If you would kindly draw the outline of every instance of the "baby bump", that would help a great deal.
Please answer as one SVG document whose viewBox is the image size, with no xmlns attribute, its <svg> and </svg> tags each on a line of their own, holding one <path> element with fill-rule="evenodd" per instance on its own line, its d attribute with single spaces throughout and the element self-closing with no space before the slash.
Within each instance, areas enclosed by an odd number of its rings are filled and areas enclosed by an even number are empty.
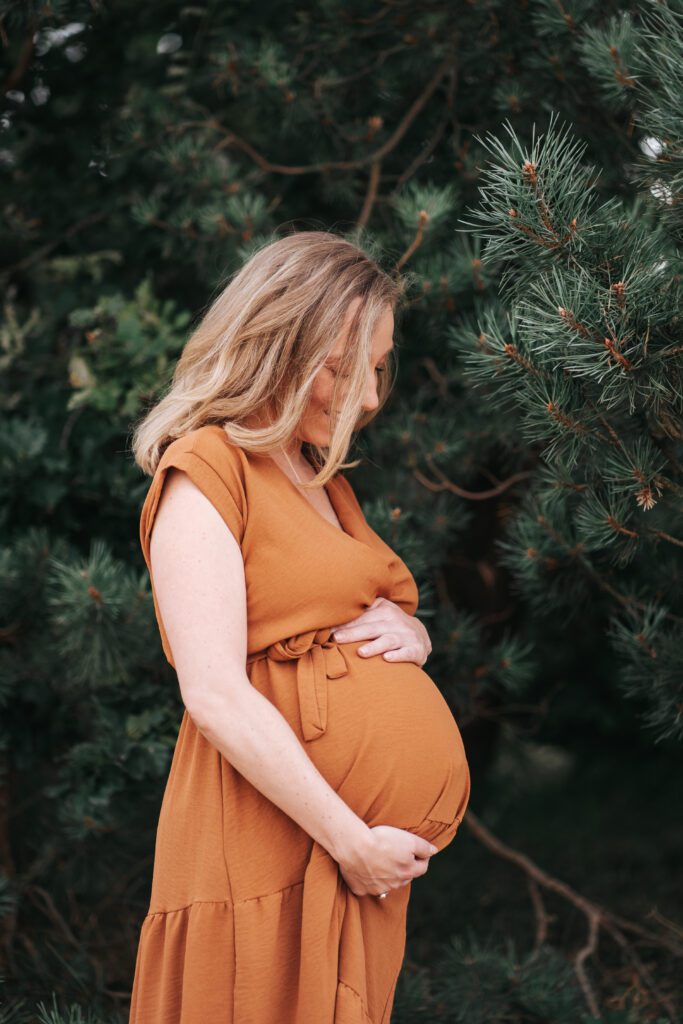
<svg viewBox="0 0 683 1024">
<path fill-rule="evenodd" d="M 429 675 L 413 662 L 388 662 L 380 655 L 365 658 L 357 654 L 358 643 L 346 645 L 350 670 L 348 688 L 343 688 L 344 679 L 330 681 L 329 691 L 328 732 L 307 749 L 325 777 L 339 782 L 338 791 L 368 825 L 387 824 L 416 831 L 440 846 L 438 839 L 452 838 L 463 815 L 469 794 L 469 771 L 461 735 L 447 702 Z M 339 778 L 340 765 L 344 775 Z"/>
<path fill-rule="evenodd" d="M 362 641 L 342 645 L 345 665 L 337 672 L 310 674 L 310 685 L 306 683 L 308 667 L 288 665 L 285 672 L 271 673 L 266 694 L 279 708 L 302 738 L 308 755 L 332 787 L 369 826 L 385 824 L 414 831 L 443 848 L 454 836 L 469 799 L 469 770 L 460 732 L 446 700 L 428 674 L 412 662 L 388 662 L 380 655 L 365 658 L 356 652 Z M 324 704 L 323 727 L 315 733 L 301 734 L 301 719 L 310 716 L 308 705 L 311 701 L 318 712 Z M 293 677 L 301 670 L 305 685 Z"/>
</svg>

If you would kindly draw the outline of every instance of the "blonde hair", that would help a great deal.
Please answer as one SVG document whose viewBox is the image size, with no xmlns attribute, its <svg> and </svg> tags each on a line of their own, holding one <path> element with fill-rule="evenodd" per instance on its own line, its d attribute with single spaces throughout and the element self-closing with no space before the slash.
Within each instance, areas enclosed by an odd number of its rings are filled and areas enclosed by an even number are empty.
<svg viewBox="0 0 683 1024">
<path fill-rule="evenodd" d="M 386 373 L 378 374 L 378 409 L 364 413 L 362 401 L 374 330 L 387 305 L 396 313 L 405 299 L 407 278 L 391 276 L 369 255 L 350 240 L 326 231 L 300 231 L 264 245 L 253 254 L 211 304 L 180 354 L 168 391 L 134 428 L 131 446 L 134 459 L 143 471 L 152 476 L 165 449 L 173 440 L 206 424 L 220 424 L 231 442 L 247 451 L 263 454 L 290 442 L 305 410 L 313 381 L 336 342 L 350 303 L 360 297 L 337 372 L 331 406 L 330 442 L 324 448 L 306 441 L 301 451 L 306 451 L 318 472 L 308 486 L 323 486 L 338 470 L 359 464 L 345 462 L 354 432 L 367 425 L 384 405 L 394 385 L 395 363 L 391 352 Z M 272 420 L 257 426 L 244 422 L 266 411 Z M 348 385 L 341 403 L 339 382 L 345 375 Z"/>
</svg>

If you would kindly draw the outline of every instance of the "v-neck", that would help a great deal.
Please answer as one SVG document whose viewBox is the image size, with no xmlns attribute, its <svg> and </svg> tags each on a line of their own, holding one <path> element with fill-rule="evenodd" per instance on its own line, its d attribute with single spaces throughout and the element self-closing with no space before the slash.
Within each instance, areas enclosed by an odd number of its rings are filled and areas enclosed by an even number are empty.
<svg viewBox="0 0 683 1024">
<path fill-rule="evenodd" d="M 301 501 L 305 502 L 312 514 L 320 519 L 330 529 L 341 535 L 359 543 L 363 543 L 356 538 L 350 530 L 351 517 L 346 504 L 341 497 L 334 476 L 324 487 L 333 510 L 341 526 L 336 526 L 317 510 L 299 489 L 291 479 L 273 458 L 266 456 L 267 460 L 271 463 Z M 344 509 L 341 513 L 342 504 Z"/>
<path fill-rule="evenodd" d="M 369 550 L 372 550 L 368 544 L 354 535 L 352 527 L 354 513 L 348 503 L 340 493 L 337 480 L 333 477 L 331 481 L 324 486 L 331 505 L 340 524 L 339 528 L 332 523 L 316 509 L 273 458 L 267 455 L 260 455 L 259 458 L 275 467 L 275 471 L 285 480 L 287 485 L 310 510 L 311 514 L 321 520 L 326 528 L 351 541 L 362 545 Z M 217 425 L 223 439 L 228 443 L 230 442 L 221 426 Z"/>
</svg>

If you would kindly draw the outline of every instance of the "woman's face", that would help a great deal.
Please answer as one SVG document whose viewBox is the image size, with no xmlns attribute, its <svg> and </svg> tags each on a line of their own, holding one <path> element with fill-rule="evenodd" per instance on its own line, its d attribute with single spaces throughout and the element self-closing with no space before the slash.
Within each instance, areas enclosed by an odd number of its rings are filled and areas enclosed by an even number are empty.
<svg viewBox="0 0 683 1024">
<path fill-rule="evenodd" d="M 345 348 L 348 330 L 361 298 L 357 297 L 351 302 L 337 342 L 314 379 L 309 402 L 297 432 L 299 439 L 322 447 L 329 444 L 331 422 L 328 414 L 335 384 L 335 366 Z M 377 391 L 378 373 L 382 372 L 393 345 L 394 318 L 392 308 L 388 305 L 377 324 L 372 340 L 371 361 L 367 368 L 365 389 L 362 402 L 363 411 L 371 411 L 377 407 L 379 402 Z M 345 393 L 343 380 L 340 392 Z"/>
</svg>

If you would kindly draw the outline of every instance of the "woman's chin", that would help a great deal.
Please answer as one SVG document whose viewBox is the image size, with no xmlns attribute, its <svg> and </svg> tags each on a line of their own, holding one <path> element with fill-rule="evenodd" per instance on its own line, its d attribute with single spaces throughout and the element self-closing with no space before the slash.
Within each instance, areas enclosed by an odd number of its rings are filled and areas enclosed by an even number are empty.
<svg viewBox="0 0 683 1024">
<path fill-rule="evenodd" d="M 321 430 L 317 430 L 314 435 L 312 434 L 310 438 L 310 442 L 320 447 L 328 447 L 330 443 L 331 439 L 330 431 Z"/>
<path fill-rule="evenodd" d="M 316 418 L 308 424 L 308 428 L 306 432 L 306 442 L 322 446 L 327 446 L 331 438 L 331 420 L 327 415 L 322 412 Z"/>
</svg>

